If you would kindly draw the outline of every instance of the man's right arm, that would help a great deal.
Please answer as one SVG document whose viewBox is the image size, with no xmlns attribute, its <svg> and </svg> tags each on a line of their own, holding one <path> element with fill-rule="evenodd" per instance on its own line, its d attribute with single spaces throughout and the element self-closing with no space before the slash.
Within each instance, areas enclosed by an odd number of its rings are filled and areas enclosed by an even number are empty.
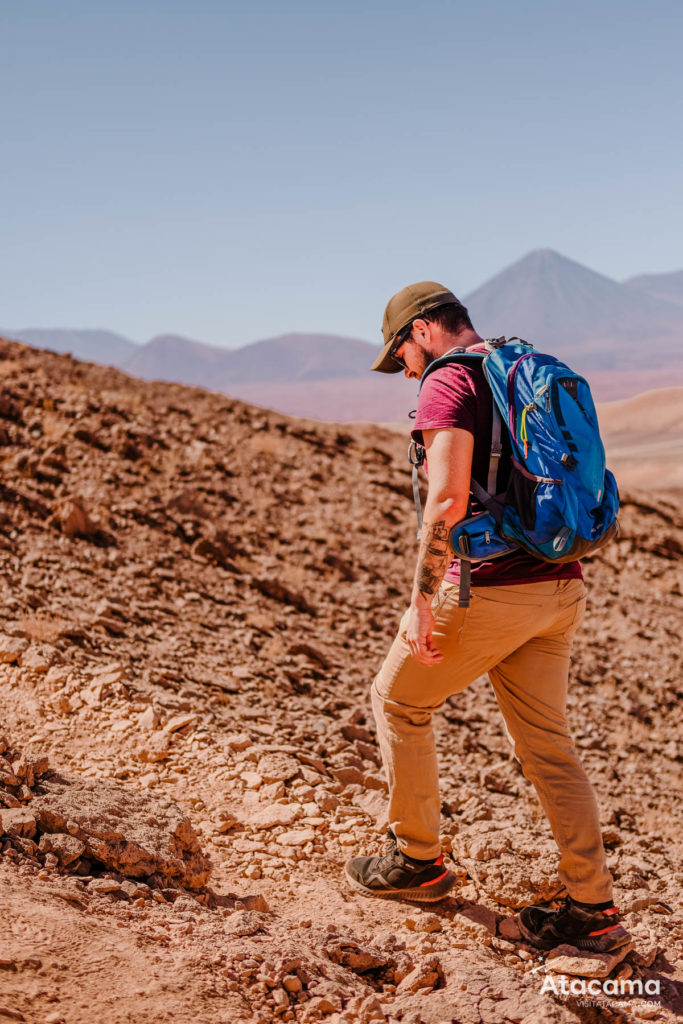
<svg viewBox="0 0 683 1024">
<path fill-rule="evenodd" d="M 423 436 L 429 467 L 429 489 L 424 511 L 422 537 L 415 575 L 407 628 L 407 641 L 415 658 L 423 664 L 432 665 L 442 660 L 442 656 L 431 640 L 434 623 L 432 602 L 452 559 L 452 552 L 448 542 L 448 535 L 453 525 L 465 517 L 468 505 L 474 440 L 472 433 L 463 429 L 453 427 L 436 430 L 423 430 Z"/>
</svg>

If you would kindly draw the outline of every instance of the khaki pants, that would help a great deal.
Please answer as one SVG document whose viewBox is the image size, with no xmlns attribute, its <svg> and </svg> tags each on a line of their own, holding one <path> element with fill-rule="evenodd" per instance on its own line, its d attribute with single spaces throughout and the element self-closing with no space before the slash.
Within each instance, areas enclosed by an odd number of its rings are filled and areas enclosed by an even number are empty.
<svg viewBox="0 0 683 1024">
<path fill-rule="evenodd" d="M 585 586 L 576 579 L 473 589 L 469 610 L 458 607 L 458 586 L 444 582 L 434 600 L 435 625 L 434 642 L 444 656 L 442 663 L 429 667 L 418 663 L 411 655 L 405 639 L 406 615 L 385 661 L 372 686 L 372 699 L 381 751 L 389 786 L 389 824 L 403 852 L 423 860 L 439 856 L 440 797 L 432 715 L 450 696 L 461 691 L 484 672 L 489 675 L 515 753 L 525 775 L 534 785 L 561 854 L 558 874 L 572 897 L 583 902 L 603 902 L 612 898 L 612 880 L 606 865 L 595 795 L 583 769 L 567 727 L 565 714 L 571 641 L 585 611 Z"/>
</svg>

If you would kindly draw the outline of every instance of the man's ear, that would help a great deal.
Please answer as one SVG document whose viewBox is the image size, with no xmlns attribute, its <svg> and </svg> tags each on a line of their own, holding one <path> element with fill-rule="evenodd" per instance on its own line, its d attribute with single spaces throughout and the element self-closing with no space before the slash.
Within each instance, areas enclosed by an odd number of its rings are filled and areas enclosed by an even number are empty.
<svg viewBox="0 0 683 1024">
<path fill-rule="evenodd" d="M 430 326 L 429 322 L 419 317 L 418 319 L 414 320 L 412 326 L 413 328 L 412 339 L 423 347 L 430 339 Z"/>
</svg>

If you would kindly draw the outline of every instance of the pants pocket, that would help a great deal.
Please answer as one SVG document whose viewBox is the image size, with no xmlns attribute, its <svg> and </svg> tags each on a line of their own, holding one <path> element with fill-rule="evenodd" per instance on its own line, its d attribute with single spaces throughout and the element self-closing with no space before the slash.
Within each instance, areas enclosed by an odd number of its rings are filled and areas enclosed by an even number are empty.
<svg viewBox="0 0 683 1024">
<path fill-rule="evenodd" d="M 579 628 L 585 615 L 587 600 L 584 586 L 584 592 L 575 603 L 573 607 L 573 614 L 568 625 L 565 629 L 564 634 L 567 640 L 571 641 Z"/>
<path fill-rule="evenodd" d="M 441 605 L 435 617 L 434 635 L 437 648 L 454 645 L 458 643 L 467 618 L 468 608 L 462 607 L 458 604 L 459 592 L 456 587 L 453 593 L 448 595 Z"/>
<path fill-rule="evenodd" d="M 443 607 L 450 603 L 450 598 L 457 599 L 459 596 L 459 587 L 454 583 L 442 582 L 432 603 L 432 610 L 436 619 Z"/>
</svg>

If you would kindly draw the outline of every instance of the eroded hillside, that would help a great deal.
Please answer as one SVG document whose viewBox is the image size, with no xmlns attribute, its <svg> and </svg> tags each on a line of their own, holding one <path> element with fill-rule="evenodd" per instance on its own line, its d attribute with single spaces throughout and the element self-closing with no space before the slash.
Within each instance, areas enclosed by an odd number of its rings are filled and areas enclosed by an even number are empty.
<svg viewBox="0 0 683 1024">
<path fill-rule="evenodd" d="M 437 720 L 442 773 L 444 843 L 461 882 L 454 897 L 431 909 L 364 900 L 346 889 L 340 869 L 348 856 L 380 847 L 384 790 L 367 690 L 402 612 L 416 553 L 405 440 L 383 430 L 295 420 L 192 388 L 144 383 L 110 370 L 5 341 L 0 351 L 0 567 L 4 584 L 0 615 L 0 694 L 7 754 L 47 755 L 52 772 L 6 781 L 4 804 L 29 816 L 68 783 L 86 795 L 109 785 L 107 811 L 136 816 L 141 848 L 158 825 L 183 835 L 184 848 L 131 875 L 121 854 L 108 866 L 92 844 L 93 825 L 40 818 L 4 840 L 0 892 L 0 1018 L 69 1024 L 240 1020 L 469 1022 L 618 1019 L 680 1013 L 682 969 L 680 738 L 681 515 L 673 504 L 650 494 L 625 496 L 620 540 L 585 566 L 590 610 L 576 646 L 570 720 L 601 801 L 606 840 L 620 904 L 637 946 L 612 974 L 661 983 L 660 1009 L 622 1001 L 618 1009 L 598 1010 L 540 991 L 545 959 L 519 943 L 512 920 L 516 907 L 557 894 L 554 849 L 533 793 L 513 760 L 486 680 L 448 702 Z M 214 869 L 207 887 L 201 868 L 178 869 L 178 859 L 194 848 L 188 824 Z M 178 826 L 173 806 L 190 820 Z"/>
</svg>

